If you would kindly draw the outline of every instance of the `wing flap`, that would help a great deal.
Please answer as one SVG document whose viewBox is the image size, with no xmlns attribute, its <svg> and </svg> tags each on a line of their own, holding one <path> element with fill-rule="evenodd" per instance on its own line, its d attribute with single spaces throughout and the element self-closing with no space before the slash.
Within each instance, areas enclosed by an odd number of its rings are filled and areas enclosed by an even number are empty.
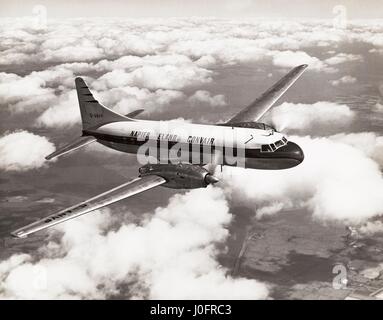
<svg viewBox="0 0 383 320">
<path fill-rule="evenodd" d="M 242 110 L 226 123 L 230 123 L 249 122 L 258 121 L 291 86 L 302 74 L 308 66 L 307 64 L 303 64 L 294 68 L 276 83 L 271 87 L 252 103 L 248 106 Z"/>
<path fill-rule="evenodd" d="M 19 238 L 23 238 L 33 233 L 53 226 L 63 222 L 77 217 L 103 207 L 134 195 L 145 191 L 160 185 L 167 181 L 161 177 L 152 175 L 154 176 L 144 176 L 130 181 L 87 200 L 65 209 L 48 216 L 12 232 L 12 236 Z"/>
</svg>

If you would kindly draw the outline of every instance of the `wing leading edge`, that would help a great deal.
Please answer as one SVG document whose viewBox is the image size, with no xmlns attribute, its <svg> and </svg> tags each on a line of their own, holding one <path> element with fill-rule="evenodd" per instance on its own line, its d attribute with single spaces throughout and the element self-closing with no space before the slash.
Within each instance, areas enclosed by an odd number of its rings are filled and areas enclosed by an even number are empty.
<svg viewBox="0 0 383 320">
<path fill-rule="evenodd" d="M 23 238 L 33 233 L 53 226 L 63 222 L 77 217 L 108 205 L 163 184 L 167 181 L 164 178 L 154 175 L 152 176 L 144 176 L 130 181 L 80 203 L 55 213 L 12 232 L 12 236 L 19 238 Z"/>
<path fill-rule="evenodd" d="M 307 64 L 303 64 L 294 68 L 252 103 L 248 106 L 242 110 L 226 123 L 230 123 L 249 122 L 258 121 L 291 86 L 302 74 L 308 66 Z"/>
</svg>

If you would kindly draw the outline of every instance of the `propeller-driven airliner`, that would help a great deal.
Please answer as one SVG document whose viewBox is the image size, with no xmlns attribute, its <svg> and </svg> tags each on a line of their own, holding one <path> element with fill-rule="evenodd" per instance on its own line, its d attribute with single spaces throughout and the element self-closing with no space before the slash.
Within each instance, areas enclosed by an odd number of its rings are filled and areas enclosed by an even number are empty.
<svg viewBox="0 0 383 320">
<path fill-rule="evenodd" d="M 216 165 L 241 166 L 247 169 L 257 169 L 272 170 L 292 168 L 300 164 L 304 158 L 303 150 L 295 143 L 288 140 L 286 136 L 261 120 L 274 104 L 305 71 L 308 65 L 301 65 L 294 68 L 253 102 L 224 123 L 214 124 L 198 124 L 182 122 L 141 120 L 136 118 L 143 110 L 136 110 L 126 115 L 120 114 L 103 105 L 95 99 L 88 86 L 80 76 L 75 81 L 82 123 L 82 135 L 72 142 L 58 149 L 45 158 L 49 160 L 63 155 L 93 143 L 99 143 L 107 147 L 123 152 L 136 154 L 141 166 L 138 171 L 138 177 L 84 201 L 27 225 L 11 233 L 15 238 L 22 238 L 37 232 L 156 187 L 160 186 L 178 189 L 202 188 L 218 182 L 218 178 L 213 175 Z"/>
</svg>

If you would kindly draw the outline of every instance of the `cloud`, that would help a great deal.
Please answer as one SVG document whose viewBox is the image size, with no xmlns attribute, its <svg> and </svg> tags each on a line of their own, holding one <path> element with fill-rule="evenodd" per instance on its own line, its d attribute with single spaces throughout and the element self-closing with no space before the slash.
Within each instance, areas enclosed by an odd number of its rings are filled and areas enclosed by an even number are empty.
<svg viewBox="0 0 383 320">
<path fill-rule="evenodd" d="M 319 59 L 315 57 L 309 55 L 305 52 L 301 51 L 275 51 L 271 53 L 272 59 L 274 66 L 287 67 L 291 68 L 303 64 L 308 64 L 310 69 L 317 71 L 323 71 L 331 73 L 336 72 L 336 69 L 329 67 L 323 62 Z"/>
<path fill-rule="evenodd" d="M 359 234 L 370 236 L 373 235 L 377 233 L 383 233 L 383 222 L 379 221 L 368 221 L 359 228 L 358 229 Z"/>
<path fill-rule="evenodd" d="M 383 137 L 379 136 L 375 133 L 371 132 L 362 132 L 360 133 L 340 133 L 330 137 L 335 141 L 341 142 L 356 148 L 361 151 L 367 156 L 372 159 L 376 162 L 383 168 Z"/>
<path fill-rule="evenodd" d="M 185 66 L 179 67 L 173 65 L 153 66 L 148 65 L 138 68 L 133 71 L 128 73 L 120 69 L 116 69 L 101 76 L 95 84 L 95 87 L 102 89 L 127 86 L 136 86 L 142 88 L 146 88 L 154 90 L 159 89 L 174 89 L 172 90 L 182 89 L 185 87 L 200 84 L 205 84 L 211 82 L 212 80 L 211 76 L 212 72 L 196 66 Z"/>
<path fill-rule="evenodd" d="M 0 61 L 3 65 L 14 64 L 24 64 L 36 61 L 56 63 L 91 61 L 127 56 L 165 55 L 180 54 L 193 59 L 209 59 L 208 64 L 219 62 L 227 63 L 250 62 L 263 60 L 272 51 L 303 52 L 308 47 L 323 47 L 336 48 L 341 44 L 363 43 L 373 46 L 376 51 L 382 47 L 382 27 L 375 21 L 349 21 L 347 31 L 334 28 L 331 21 L 317 20 L 288 21 L 276 20 L 222 20 L 194 18 L 162 19 L 87 19 L 57 20 L 51 19 L 47 29 L 43 34 L 36 31 L 30 21 L 1 20 L 0 26 L 4 56 Z M 325 64 L 336 64 L 359 59 L 358 55 L 340 53 L 335 56 L 327 59 Z M 316 59 L 308 59 L 319 67 L 321 63 Z M 305 59 L 309 58 L 298 53 Z"/>
<path fill-rule="evenodd" d="M 189 103 L 193 106 L 195 106 L 203 104 L 208 105 L 213 107 L 224 106 L 227 104 L 225 100 L 225 96 L 221 94 L 216 95 L 212 96 L 210 92 L 205 90 L 197 90 L 193 95 L 188 98 Z"/>
<path fill-rule="evenodd" d="M 61 95 L 66 94 L 70 89 L 74 87 L 74 83 L 75 73 L 89 72 L 93 66 L 86 63 L 67 63 L 55 66 L 40 71 L 34 71 L 22 77 L 11 73 L 0 73 L 0 103 L 6 104 L 12 112 L 28 112 L 41 111 L 58 103 Z"/>
<path fill-rule="evenodd" d="M 59 48 L 53 50 L 48 47 L 44 52 L 44 57 L 45 61 L 54 62 L 73 62 L 90 61 L 104 57 L 102 50 L 94 45 L 91 41 L 85 39 L 75 45 L 70 45 L 66 46 L 62 44 Z"/>
<path fill-rule="evenodd" d="M 322 135 L 326 135 L 326 131 L 334 132 L 334 130 L 340 131 L 350 124 L 353 120 L 355 116 L 355 112 L 353 111 L 346 105 L 323 101 L 312 104 L 302 104 L 284 103 L 279 106 L 273 108 L 269 117 L 278 130 L 292 130 L 298 132 L 312 132 L 320 129 L 322 131 Z"/>
<path fill-rule="evenodd" d="M 373 110 L 379 112 L 383 112 L 383 104 L 379 101 L 373 106 Z"/>
<path fill-rule="evenodd" d="M 78 102 L 76 90 L 72 90 L 60 96 L 56 105 L 53 106 L 44 111 L 36 120 L 36 126 L 57 127 L 61 128 L 73 125 L 81 121 L 81 117 Z"/>
<path fill-rule="evenodd" d="M 154 213 L 140 214 L 143 219 L 138 223 L 131 222 L 135 219 L 130 213 L 124 216 L 108 209 L 62 224 L 59 228 L 64 235 L 57 238 L 57 232 L 48 245 L 41 248 L 34 257 L 27 255 L 15 255 L 0 263 L 0 297 L 5 298 L 58 299 L 67 298 L 89 299 L 121 296 L 125 298 L 172 299 L 261 299 L 268 296 L 268 287 L 257 281 L 244 278 L 232 278 L 218 262 L 219 246 L 223 244 L 228 236 L 227 226 L 232 219 L 222 189 L 209 187 L 203 190 L 195 190 L 173 196 L 166 207 L 156 209 Z M 120 290 L 128 285 L 128 290 Z M 121 218 L 126 221 L 121 225 Z"/>
<path fill-rule="evenodd" d="M 276 171 L 248 170 L 237 168 L 225 167 L 224 172 L 225 190 L 232 195 L 232 200 L 244 203 L 249 207 L 255 207 L 255 212 L 260 214 L 275 213 L 288 208 L 306 208 L 316 218 L 323 221 L 336 221 L 348 224 L 358 224 L 363 223 L 370 218 L 381 215 L 383 211 L 383 200 L 381 196 L 383 189 L 383 181 L 379 166 L 370 152 L 366 152 L 366 146 L 360 147 L 360 141 L 368 142 L 375 152 L 373 138 L 368 139 L 358 134 L 350 135 L 344 134 L 342 138 L 337 135 L 326 138 L 294 137 L 289 139 L 296 142 L 303 148 L 305 158 L 301 165 L 291 169 Z M 350 141 L 355 142 L 354 146 Z"/>
<path fill-rule="evenodd" d="M 145 109 L 145 114 L 161 113 L 168 108 L 176 107 L 176 102 L 187 98 L 180 90 L 169 90 L 159 89 L 152 91 L 146 88 L 141 88 L 120 84 L 114 83 L 115 87 L 101 91 L 92 88 L 106 88 L 101 84 L 99 80 L 95 80 L 90 79 L 88 82 L 94 95 L 101 103 L 122 114 L 126 114 L 138 109 Z M 37 118 L 35 122 L 37 126 L 52 127 L 61 128 L 74 125 L 81 122 L 81 118 L 78 103 L 77 94 L 75 90 L 67 90 L 56 99 L 54 104 L 48 108 Z"/>
<path fill-rule="evenodd" d="M 54 145 L 44 137 L 22 130 L 9 133 L 7 133 L 0 138 L 0 169 L 8 171 L 24 171 L 39 168 L 45 165 L 45 156 L 53 152 L 55 149 Z"/>
<path fill-rule="evenodd" d="M 193 61 L 188 57 L 184 55 L 174 54 L 160 54 L 156 55 L 147 55 L 143 57 L 128 55 L 129 56 L 124 56 L 115 60 L 103 60 L 99 62 L 95 65 L 95 68 L 100 71 L 112 71 L 116 69 L 119 69 L 127 71 L 132 71 L 138 68 L 145 66 L 162 66 L 166 65 L 183 66 L 188 66 L 193 67 Z"/>
<path fill-rule="evenodd" d="M 351 84 L 356 83 L 357 79 L 354 77 L 347 75 L 337 80 L 333 80 L 329 82 L 334 86 L 337 86 L 341 84 Z"/>
<path fill-rule="evenodd" d="M 324 62 L 330 65 L 335 65 L 343 63 L 348 62 L 354 61 L 361 62 L 363 61 L 363 57 L 361 55 L 351 54 L 342 53 L 338 53 L 338 54 L 325 60 Z"/>
<path fill-rule="evenodd" d="M 54 97 L 53 90 L 45 87 L 45 80 L 35 76 L 25 77 L 21 77 L 15 74 L 2 72 L 0 75 L 0 104 L 4 104 L 16 111 L 29 111 L 28 104 L 31 108 L 38 109 L 42 106 L 38 105 L 44 101 L 51 101 Z"/>
<path fill-rule="evenodd" d="M 42 112 L 36 122 L 40 125 L 56 125 L 59 119 L 52 114 L 52 108 L 55 114 L 61 114 L 63 126 L 77 122 L 71 116 L 79 113 L 58 112 L 72 89 L 75 76 L 90 76 L 92 84 L 97 93 L 109 100 L 106 91 L 118 88 L 137 88 L 150 91 L 145 98 L 136 99 L 132 94 L 119 104 L 107 105 L 125 113 L 143 105 L 150 112 L 159 112 L 172 103 L 164 103 L 157 108 L 150 107 L 158 97 L 187 104 L 186 97 L 190 95 L 190 91 L 212 82 L 214 76 L 220 73 L 220 69 L 232 64 L 271 63 L 277 67 L 290 68 L 306 62 L 313 71 L 336 72 L 335 66 L 363 59 L 359 54 L 344 53 L 337 50 L 342 44 L 365 43 L 379 50 L 382 28 L 374 22 L 350 22 L 346 33 L 342 30 L 335 30 L 330 22 L 322 21 L 248 21 L 189 18 L 181 19 L 125 19 L 98 19 L 51 20 L 45 33 L 38 32 L 28 21 L 0 20 L 0 35 L 2 39 L 2 49 L 6 58 L 0 60 L 6 69 L 18 70 L 21 65 L 34 65 L 39 60 L 43 70 L 24 74 L 0 73 L 0 103 L 9 106 L 11 111 L 24 112 Z M 323 58 L 308 48 L 320 46 L 334 49 L 331 57 Z M 337 80 L 331 80 L 333 85 L 354 82 L 353 78 L 347 76 Z M 224 104 L 210 99 L 211 104 Z M 161 92 L 157 90 L 172 90 Z"/>
<path fill-rule="evenodd" d="M 141 108 L 145 109 L 145 114 L 160 113 L 170 107 L 176 107 L 176 102 L 184 100 L 185 96 L 181 91 L 175 90 L 167 90 L 159 89 L 154 91 L 144 88 L 125 86 L 126 87 L 115 88 L 97 93 L 96 91 L 94 94 L 99 97 L 99 101 L 118 112 L 122 114 L 126 114 L 130 112 Z"/>
</svg>

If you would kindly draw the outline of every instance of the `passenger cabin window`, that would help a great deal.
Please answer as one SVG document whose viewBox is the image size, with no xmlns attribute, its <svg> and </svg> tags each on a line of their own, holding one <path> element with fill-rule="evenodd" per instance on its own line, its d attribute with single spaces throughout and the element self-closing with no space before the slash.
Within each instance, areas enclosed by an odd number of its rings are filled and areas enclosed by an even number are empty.
<svg viewBox="0 0 383 320">
<path fill-rule="evenodd" d="M 261 148 L 261 152 L 271 152 L 273 151 L 270 145 L 262 145 Z"/>
</svg>

